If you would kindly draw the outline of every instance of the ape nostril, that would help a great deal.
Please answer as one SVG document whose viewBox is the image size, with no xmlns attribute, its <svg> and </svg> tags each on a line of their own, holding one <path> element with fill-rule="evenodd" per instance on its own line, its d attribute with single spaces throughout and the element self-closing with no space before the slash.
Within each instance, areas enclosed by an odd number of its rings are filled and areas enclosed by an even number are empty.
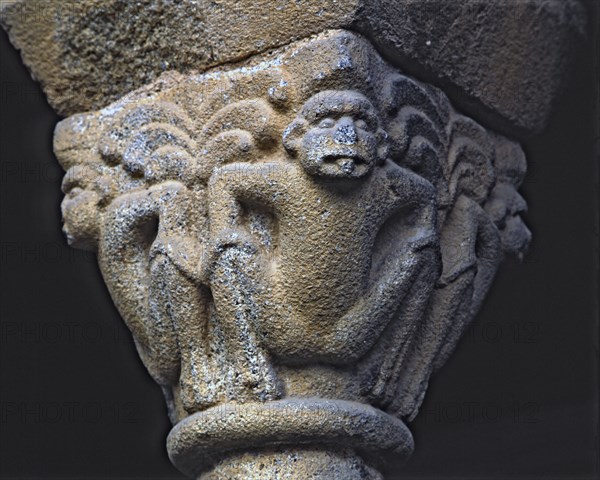
<svg viewBox="0 0 600 480">
<path fill-rule="evenodd" d="M 356 131 L 352 123 L 346 123 L 337 127 L 334 137 L 334 141 L 339 144 L 346 145 L 352 145 L 357 143 L 357 136 Z"/>
</svg>

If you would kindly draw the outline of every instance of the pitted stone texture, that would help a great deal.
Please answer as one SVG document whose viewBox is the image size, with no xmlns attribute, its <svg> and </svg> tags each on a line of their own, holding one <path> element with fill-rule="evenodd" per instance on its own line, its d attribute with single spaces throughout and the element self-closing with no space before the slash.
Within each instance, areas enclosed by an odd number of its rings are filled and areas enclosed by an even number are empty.
<svg viewBox="0 0 600 480">
<path fill-rule="evenodd" d="M 243 454 L 247 449 L 343 444 L 365 458 L 374 455 L 406 457 L 413 445 L 403 420 L 415 417 L 433 371 L 444 363 L 480 306 L 504 255 L 522 255 L 531 237 L 521 217 L 526 207 L 517 190 L 526 170 L 521 147 L 456 111 L 443 91 L 413 79 L 384 60 L 365 37 L 343 30 L 331 30 L 253 59 L 243 66 L 229 66 L 203 74 L 164 73 L 159 79 L 99 111 L 73 116 L 58 124 L 54 149 L 67 174 L 63 183 L 65 232 L 72 245 L 98 251 L 100 268 L 115 304 L 132 332 L 142 360 L 163 389 L 174 425 L 167 444 L 174 464 L 191 476 L 207 472 L 222 460 L 225 471 L 234 467 L 222 456 Z M 339 464 L 349 476 L 348 463 Z"/>
<path fill-rule="evenodd" d="M 212 470 L 201 475 L 198 480 L 229 480 L 233 479 L 256 480 L 279 480 L 294 478 L 328 480 L 383 480 L 383 476 L 378 471 L 366 464 L 363 459 L 349 449 L 330 450 L 323 448 L 304 449 L 298 447 L 287 449 L 259 450 L 230 456 L 218 463 Z"/>
<path fill-rule="evenodd" d="M 309 454 L 295 459 L 286 454 L 274 454 L 274 458 L 287 458 L 288 465 L 280 465 L 279 475 L 256 477 L 273 479 L 286 478 L 284 471 L 292 478 L 306 478 L 307 470 L 323 470 L 323 479 L 347 478 L 343 476 L 335 477 L 330 473 L 346 471 L 350 478 L 378 478 L 362 459 L 366 459 L 371 466 L 382 466 L 382 459 L 404 460 L 412 453 L 414 444 L 411 434 L 403 422 L 377 409 L 362 403 L 316 398 L 289 398 L 282 400 L 260 403 L 230 403 L 213 407 L 190 416 L 178 423 L 169 434 L 167 447 L 170 459 L 179 470 L 193 478 L 211 470 L 218 471 L 218 465 L 228 465 L 228 469 L 242 464 L 248 469 L 248 460 L 236 459 L 237 453 L 250 450 L 260 450 L 264 452 L 277 448 L 298 452 L 304 450 L 307 454 L 314 445 L 330 453 L 322 455 Z M 348 450 L 344 455 L 335 454 L 334 451 L 341 448 Z M 242 474 L 231 478 L 247 478 Z M 261 474 L 259 467 L 255 473 Z"/>
<path fill-rule="evenodd" d="M 571 58 L 584 35 L 585 17 L 583 7 L 575 0 L 406 0 L 396 1 L 379 0 L 366 3 L 368 27 L 363 30 L 388 57 L 412 73 L 441 87 L 463 110 L 481 122 L 497 130 L 519 136 L 542 130 L 551 110 L 551 104 L 568 72 Z"/>
<path fill-rule="evenodd" d="M 41 82 L 53 106 L 64 115 L 104 107 L 124 94 L 153 80 L 167 70 L 183 72 L 202 71 L 217 65 L 241 61 L 251 56 L 330 28 L 348 28 L 362 33 L 371 39 L 392 62 L 445 89 L 462 109 L 496 129 L 521 135 L 539 130 L 546 120 L 553 99 L 560 87 L 566 64 L 583 30 L 584 14 L 577 0 L 470 0 L 458 2 L 445 0 L 339 1 L 246 0 L 242 1 L 93 0 L 67 2 L 47 0 L 3 2 L 2 22 L 36 78 Z"/>
</svg>

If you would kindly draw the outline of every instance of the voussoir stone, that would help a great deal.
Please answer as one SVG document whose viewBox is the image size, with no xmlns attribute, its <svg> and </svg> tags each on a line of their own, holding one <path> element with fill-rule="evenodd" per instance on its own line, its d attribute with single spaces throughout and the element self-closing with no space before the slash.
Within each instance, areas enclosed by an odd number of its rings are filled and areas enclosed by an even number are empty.
<svg viewBox="0 0 600 480">
<path fill-rule="evenodd" d="M 358 31 L 371 39 L 392 63 L 446 89 L 450 96 L 462 109 L 499 130 L 518 135 L 532 133 L 542 128 L 562 80 L 562 72 L 573 48 L 573 39 L 581 35 L 585 26 L 582 6 L 576 0 L 470 0 L 458 2 L 445 0 L 348 0 L 340 1 L 264 0 L 184 1 L 162 0 L 80 0 L 72 2 L 49 0 L 0 1 L 2 22 L 33 74 L 41 83 L 51 103 L 60 114 L 67 115 L 102 108 L 129 92 L 152 81 L 165 71 L 176 70 L 182 73 L 205 70 L 216 65 L 241 61 L 251 56 L 331 28 L 344 28 Z"/>
</svg>

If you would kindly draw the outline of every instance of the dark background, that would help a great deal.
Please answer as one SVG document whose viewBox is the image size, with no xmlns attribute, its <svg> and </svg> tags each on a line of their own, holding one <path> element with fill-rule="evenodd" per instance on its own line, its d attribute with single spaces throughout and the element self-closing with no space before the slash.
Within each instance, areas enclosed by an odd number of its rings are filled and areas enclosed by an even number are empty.
<svg viewBox="0 0 600 480">
<path fill-rule="evenodd" d="M 529 203 L 528 223 L 534 235 L 532 250 L 522 264 L 506 264 L 501 270 L 479 316 L 453 356 L 432 383 L 420 415 L 410 427 L 416 438 L 416 452 L 400 478 L 431 478 L 590 479 L 598 476 L 598 195 L 597 146 L 600 141 L 598 125 L 598 44 L 590 41 L 579 49 L 566 91 L 557 104 L 555 113 L 546 131 L 524 143 L 531 168 L 521 191 Z M 52 129 L 59 119 L 52 111 L 2 31 L 0 35 L 0 443 L 0 478 L 182 478 L 168 462 L 164 446 L 169 427 L 161 392 L 146 373 L 100 277 L 93 255 L 68 248 L 61 232 L 60 203 L 61 171 L 52 154 Z"/>
</svg>

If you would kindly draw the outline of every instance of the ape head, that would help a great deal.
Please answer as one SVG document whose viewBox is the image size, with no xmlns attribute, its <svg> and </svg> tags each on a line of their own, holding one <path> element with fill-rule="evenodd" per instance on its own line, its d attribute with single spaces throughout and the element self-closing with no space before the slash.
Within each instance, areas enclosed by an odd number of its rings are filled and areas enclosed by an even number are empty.
<svg viewBox="0 0 600 480">
<path fill-rule="evenodd" d="M 376 165 L 382 164 L 387 155 L 387 135 L 380 125 L 377 111 L 370 101 L 362 94 L 352 91 L 323 91 L 313 96 L 305 103 L 297 117 L 285 130 L 283 136 L 283 143 L 288 152 L 297 157 L 306 172 L 314 176 L 343 179 L 362 178 L 368 175 Z"/>
</svg>

